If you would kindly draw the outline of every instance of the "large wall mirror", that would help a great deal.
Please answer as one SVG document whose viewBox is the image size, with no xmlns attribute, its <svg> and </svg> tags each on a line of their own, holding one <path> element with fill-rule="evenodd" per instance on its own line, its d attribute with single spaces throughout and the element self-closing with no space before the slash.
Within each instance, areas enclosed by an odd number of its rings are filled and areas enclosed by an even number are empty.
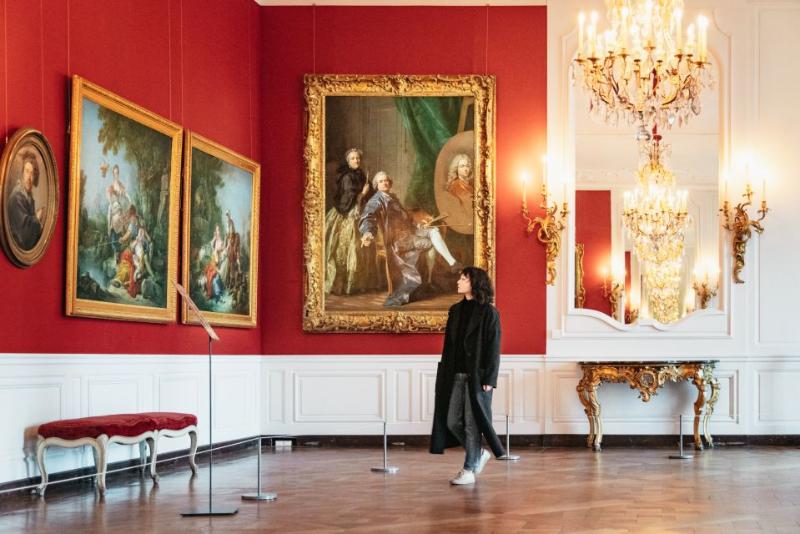
<svg viewBox="0 0 800 534">
<path fill-rule="evenodd" d="M 708 90 L 702 96 L 702 111 L 685 125 L 665 131 L 650 131 L 636 125 L 607 125 L 590 116 L 587 95 L 578 87 L 572 87 L 574 117 L 575 147 L 574 285 L 574 307 L 595 310 L 626 324 L 653 321 L 666 325 L 677 323 L 696 310 L 719 308 L 720 233 L 717 214 L 720 159 L 720 91 Z M 648 226 L 639 214 L 648 200 L 663 198 L 663 205 L 677 206 L 687 217 L 667 217 L 676 228 L 660 228 L 657 220 Z"/>
</svg>

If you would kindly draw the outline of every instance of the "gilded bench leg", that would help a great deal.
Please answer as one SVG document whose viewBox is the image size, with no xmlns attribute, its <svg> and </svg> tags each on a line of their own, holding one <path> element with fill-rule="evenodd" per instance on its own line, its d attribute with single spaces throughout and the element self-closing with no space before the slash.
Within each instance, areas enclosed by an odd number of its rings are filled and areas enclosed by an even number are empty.
<svg viewBox="0 0 800 534">
<path fill-rule="evenodd" d="M 38 496 L 44 497 L 48 481 L 48 476 L 45 465 L 45 454 L 47 446 L 47 440 L 39 437 L 37 445 L 37 462 L 41 477 L 41 482 L 37 489 Z"/>
<path fill-rule="evenodd" d="M 153 437 L 146 438 L 146 440 L 150 450 L 150 454 L 151 458 L 150 463 L 150 475 L 153 480 L 157 485 L 159 477 L 157 473 L 157 454 L 158 436 L 158 432 L 156 431 Z"/>
<path fill-rule="evenodd" d="M 197 475 L 198 469 L 196 462 L 197 441 L 197 434 L 196 430 L 190 430 L 189 433 L 190 440 L 190 444 L 189 461 L 193 476 Z"/>
</svg>

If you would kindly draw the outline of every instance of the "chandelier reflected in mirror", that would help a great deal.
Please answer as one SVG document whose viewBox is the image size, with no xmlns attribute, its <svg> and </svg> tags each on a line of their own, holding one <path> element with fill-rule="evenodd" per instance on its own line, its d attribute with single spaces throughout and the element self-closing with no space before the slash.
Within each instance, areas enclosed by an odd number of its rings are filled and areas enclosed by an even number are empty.
<svg viewBox="0 0 800 534">
<path fill-rule="evenodd" d="M 647 299 L 649 315 L 663 323 L 675 322 L 681 315 L 681 276 L 685 237 L 691 221 L 687 210 L 688 191 L 676 189 L 675 175 L 663 164 L 664 149 L 661 144 L 661 136 L 654 126 L 652 141 L 643 144 L 644 162 L 637 171 L 637 185 L 633 191 L 625 191 L 623 199 L 623 222 L 634 253 L 638 258 L 643 270 L 643 301 Z"/>
<path fill-rule="evenodd" d="M 590 95 L 589 106 L 590 114 L 596 119 L 611 125 L 639 123 L 637 139 L 641 141 L 649 140 L 649 130 L 655 125 L 668 130 L 674 123 L 681 127 L 692 116 L 701 113 L 700 96 L 703 89 L 713 86 L 711 65 L 708 61 L 707 34 L 708 19 L 702 16 L 698 17 L 697 24 L 689 24 L 684 35 L 683 26 L 683 0 L 606 0 L 607 16 L 610 28 L 601 32 L 597 27 L 598 16 L 594 10 L 587 19 L 583 11 L 578 15 L 578 52 L 573 64 L 573 84 L 576 70 L 581 72 L 584 87 Z"/>
</svg>

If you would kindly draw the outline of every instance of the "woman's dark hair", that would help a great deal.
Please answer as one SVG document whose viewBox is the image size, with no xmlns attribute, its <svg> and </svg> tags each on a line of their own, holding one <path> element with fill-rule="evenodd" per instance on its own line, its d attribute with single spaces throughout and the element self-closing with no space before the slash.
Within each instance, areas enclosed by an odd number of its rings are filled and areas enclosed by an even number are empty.
<svg viewBox="0 0 800 534">
<path fill-rule="evenodd" d="M 469 278 L 472 288 L 472 293 L 475 300 L 480 304 L 489 304 L 493 302 L 494 298 L 494 291 L 487 272 L 483 269 L 472 266 L 462 269 L 462 274 Z"/>
</svg>

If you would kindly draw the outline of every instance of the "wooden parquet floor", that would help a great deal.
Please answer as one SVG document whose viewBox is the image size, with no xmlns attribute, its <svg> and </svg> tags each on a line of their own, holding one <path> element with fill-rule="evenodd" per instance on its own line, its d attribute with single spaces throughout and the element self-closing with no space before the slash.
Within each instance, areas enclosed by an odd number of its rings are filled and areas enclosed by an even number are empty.
<svg viewBox="0 0 800 534">
<path fill-rule="evenodd" d="M 279 493 L 277 502 L 241 502 L 240 495 L 255 490 L 255 449 L 215 458 L 215 503 L 239 508 L 238 515 L 227 518 L 181 518 L 179 512 L 207 503 L 207 470 L 204 466 L 194 481 L 184 465 L 165 467 L 159 486 L 133 475 L 111 478 L 105 499 L 98 500 L 89 484 L 69 489 L 50 488 L 47 499 L 23 496 L 0 500 L 0 532 L 356 532 L 590 532 L 609 533 L 642 532 L 730 533 L 747 532 L 800 532 L 800 450 L 794 448 L 766 447 L 762 448 L 721 448 L 700 453 L 691 461 L 669 460 L 667 449 L 607 449 L 598 454 L 585 449 L 517 449 L 522 458 L 518 464 L 491 460 L 475 486 L 452 487 L 447 483 L 463 459 L 456 448 L 441 457 L 420 449 L 390 449 L 390 463 L 401 468 L 396 475 L 370 473 L 370 467 L 381 465 L 381 449 L 323 448 L 297 448 L 290 452 L 265 451 L 262 459 L 263 489 Z"/>
</svg>

